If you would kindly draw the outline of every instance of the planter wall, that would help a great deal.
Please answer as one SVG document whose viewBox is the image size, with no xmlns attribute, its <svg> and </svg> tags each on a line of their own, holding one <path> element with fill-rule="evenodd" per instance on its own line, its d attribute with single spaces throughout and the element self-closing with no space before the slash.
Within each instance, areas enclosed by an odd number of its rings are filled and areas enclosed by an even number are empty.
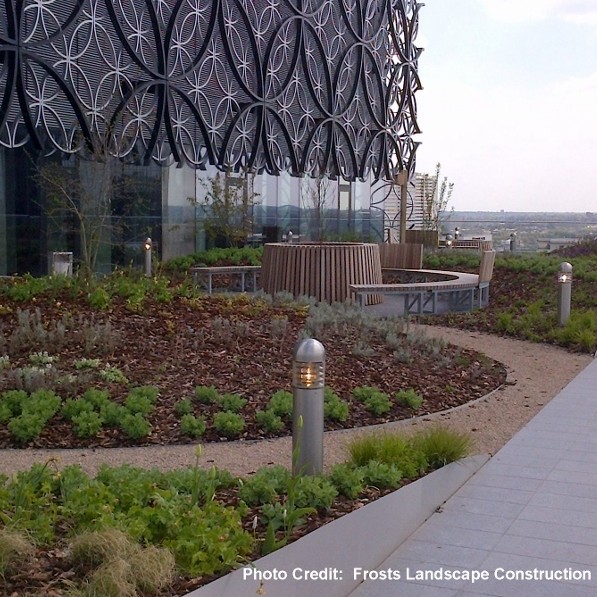
<svg viewBox="0 0 597 597">
<path fill-rule="evenodd" d="M 261 282 L 264 291 L 271 294 L 283 291 L 291 293 L 294 297 L 303 296 L 315 297 L 319 301 L 342 302 L 350 298 L 349 284 L 381 284 L 382 280 L 379 248 L 378 244 L 352 243 L 287 244 L 281 243 L 265 244 L 262 261 Z M 366 304 L 380 304 L 384 298 L 379 295 L 367 295 Z"/>
</svg>

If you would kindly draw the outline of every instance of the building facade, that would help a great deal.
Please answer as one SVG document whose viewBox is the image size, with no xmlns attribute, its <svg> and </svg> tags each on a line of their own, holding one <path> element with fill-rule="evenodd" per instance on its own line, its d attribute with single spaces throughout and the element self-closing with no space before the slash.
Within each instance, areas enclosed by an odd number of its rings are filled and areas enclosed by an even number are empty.
<svg viewBox="0 0 597 597">
<path fill-rule="evenodd" d="M 250 177 L 255 194 L 254 234 L 276 235 L 294 227 L 304 237 L 321 232 L 324 218 L 326 235 L 370 234 L 381 229 L 379 210 L 371 205 L 371 184 L 378 180 L 393 180 L 399 170 L 414 172 L 417 127 L 415 93 L 420 87 L 417 70 L 420 51 L 415 45 L 420 4 L 410 0 L 63 0 L 53 4 L 28 0 L 6 0 L 0 8 L 0 274 L 45 271 L 48 251 L 81 249 L 81 234 L 76 228 L 81 216 L 94 215 L 90 205 L 101 200 L 99 187 L 90 182 L 110 171 L 109 225 L 103 231 L 102 263 L 126 262 L 136 243 L 149 234 L 166 258 L 204 246 L 201 229 L 201 188 L 218 170 L 231 177 Z M 81 188 L 83 197 L 71 197 L 75 208 L 55 209 L 60 200 L 47 181 L 47 163 L 70 173 L 70 189 Z M 313 208 L 308 182 L 327 180 L 325 205 Z"/>
</svg>

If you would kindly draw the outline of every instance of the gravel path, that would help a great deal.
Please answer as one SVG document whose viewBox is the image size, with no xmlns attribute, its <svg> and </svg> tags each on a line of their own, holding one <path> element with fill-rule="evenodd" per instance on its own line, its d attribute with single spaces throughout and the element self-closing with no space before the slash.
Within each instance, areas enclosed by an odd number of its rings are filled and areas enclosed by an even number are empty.
<svg viewBox="0 0 597 597">
<path fill-rule="evenodd" d="M 555 347 L 530 343 L 473 332 L 430 326 L 424 326 L 428 335 L 445 338 L 452 343 L 477 350 L 505 364 L 508 370 L 508 378 L 505 386 L 484 399 L 447 413 L 387 424 L 379 427 L 415 429 L 441 421 L 456 430 L 470 432 L 474 440 L 474 453 L 494 453 L 506 442 L 591 361 L 591 356 L 572 354 Z M 114 449 L 26 450 L 0 450 L 0 473 L 10 474 L 30 467 L 32 463 L 55 458 L 59 466 L 78 463 L 89 473 L 94 473 L 102 463 L 117 465 L 125 463 L 141 467 L 178 468 L 195 462 L 195 445 L 179 446 L 160 446 Z M 213 464 L 238 475 L 245 475 L 264 465 L 275 464 L 291 465 L 291 437 L 272 440 L 207 444 L 203 448 L 202 465 L 208 467 Z M 347 440 L 356 433 L 364 433 L 363 429 L 325 433 L 324 459 L 327 467 L 346 459 L 345 445 Z"/>
</svg>

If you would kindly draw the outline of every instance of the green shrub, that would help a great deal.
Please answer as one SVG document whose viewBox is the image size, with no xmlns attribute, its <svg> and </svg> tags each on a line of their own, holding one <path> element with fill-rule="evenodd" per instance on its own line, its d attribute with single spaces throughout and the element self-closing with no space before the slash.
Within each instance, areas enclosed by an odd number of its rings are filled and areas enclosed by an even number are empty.
<svg viewBox="0 0 597 597">
<path fill-rule="evenodd" d="M 327 386 L 324 390 L 324 418 L 340 422 L 344 422 L 348 419 L 349 411 L 349 407 L 348 402 L 343 400 Z"/>
<path fill-rule="evenodd" d="M 323 477 L 313 476 L 300 476 L 294 487 L 294 506 L 300 508 L 314 508 L 320 511 L 330 509 L 338 493 L 332 482 Z"/>
<path fill-rule="evenodd" d="M 13 413 L 8 404 L 2 401 L 0 401 L 0 423 L 3 423 L 7 421 L 13 417 Z"/>
<path fill-rule="evenodd" d="M 159 390 L 156 386 L 147 385 L 143 386 L 132 388 L 128 394 L 129 396 L 140 397 L 145 398 L 153 404 L 155 403 L 159 394 Z"/>
<path fill-rule="evenodd" d="M 281 417 L 276 414 L 273 410 L 268 409 L 266 410 L 257 410 L 255 413 L 255 420 L 262 430 L 267 433 L 277 433 L 281 431 L 285 428 L 285 424 Z"/>
<path fill-rule="evenodd" d="M 391 407 L 391 403 L 388 395 L 375 388 L 367 386 L 363 386 L 353 389 L 353 395 L 358 401 L 363 403 L 366 408 L 372 413 L 379 416 L 390 411 Z"/>
<path fill-rule="evenodd" d="M 131 439 L 139 439 L 147 436 L 151 433 L 152 427 L 150 423 L 144 418 L 143 414 L 139 413 L 133 414 L 129 412 L 120 419 L 119 425 L 126 436 Z"/>
<path fill-rule="evenodd" d="M 12 419 L 8 424 L 8 428 L 14 438 L 21 443 L 26 443 L 40 435 L 46 423 L 46 421 L 41 415 L 32 413 L 22 413 L 22 414 Z"/>
<path fill-rule="evenodd" d="M 182 433 L 191 437 L 196 438 L 200 437 L 205 433 L 206 429 L 206 425 L 205 420 L 201 417 L 197 418 L 191 414 L 186 414 L 182 416 L 181 423 L 181 429 Z"/>
<path fill-rule="evenodd" d="M 230 393 L 220 395 L 217 399 L 217 403 L 223 411 L 238 413 L 243 409 L 247 402 L 248 401 L 240 396 L 241 395 Z"/>
<path fill-rule="evenodd" d="M 106 426 L 111 427 L 118 427 L 124 415 L 128 413 L 126 408 L 112 401 L 109 401 L 100 407 L 100 415 L 103 419 Z"/>
<path fill-rule="evenodd" d="M 121 370 L 108 364 L 104 368 L 99 371 L 100 376 L 105 382 L 110 383 L 122 384 L 124 385 L 128 384 L 128 380 Z"/>
<path fill-rule="evenodd" d="M 267 409 L 272 411 L 283 419 L 288 420 L 292 416 L 293 406 L 293 396 L 291 392 L 280 390 L 273 394 L 268 403 Z"/>
<path fill-rule="evenodd" d="M 214 414 L 213 421 L 214 428 L 217 433 L 229 439 L 236 438 L 241 435 L 245 427 L 245 420 L 240 414 L 226 411 L 222 412 L 218 412 Z"/>
<path fill-rule="evenodd" d="M 190 399 L 186 398 L 179 401 L 174 405 L 174 410 L 179 416 L 185 415 L 192 414 L 193 410 L 193 406 Z"/>
<path fill-rule="evenodd" d="M 99 409 L 103 406 L 109 402 L 109 394 L 107 390 L 102 390 L 95 388 L 90 388 L 86 390 L 82 396 L 82 399 L 86 401 L 90 404 L 97 409 Z"/>
<path fill-rule="evenodd" d="M 101 416 L 96 412 L 81 412 L 81 413 L 72 417 L 72 421 L 75 435 L 80 438 L 94 437 L 98 434 L 102 427 L 104 422 Z"/>
<path fill-rule="evenodd" d="M 250 506 L 256 506 L 275 502 L 279 496 L 286 492 L 290 478 L 290 473 L 285 467 L 278 465 L 270 467 L 262 467 L 252 476 L 245 479 L 240 483 L 239 494 L 239 498 Z"/>
<path fill-rule="evenodd" d="M 413 438 L 413 444 L 415 448 L 424 454 L 430 468 L 434 470 L 447 464 L 465 457 L 470 453 L 471 445 L 471 439 L 469 435 L 461 433 L 442 427 L 434 427 L 416 434 Z"/>
<path fill-rule="evenodd" d="M 346 463 L 342 463 L 334 466 L 330 474 L 330 480 L 336 488 L 339 494 L 349 499 L 355 499 L 364 490 L 364 474 L 362 469 L 350 465 Z"/>
<path fill-rule="evenodd" d="M 195 400 L 200 403 L 208 405 L 216 402 L 219 396 L 218 392 L 214 386 L 199 386 L 195 388 Z"/>
<path fill-rule="evenodd" d="M 153 412 L 158 393 L 158 389 L 153 386 L 143 386 L 134 388 L 128 393 L 123 406 L 132 414 L 137 414 L 146 415 Z"/>
<path fill-rule="evenodd" d="M 67 399 L 64 404 L 62 408 L 62 414 L 66 419 L 71 420 L 75 417 L 85 412 L 92 412 L 94 408 L 93 404 L 82 398 L 76 399 Z"/>
<path fill-rule="evenodd" d="M 51 390 L 40 389 L 32 393 L 26 401 L 22 405 L 22 412 L 34 414 L 41 416 L 46 421 L 52 418 L 59 410 L 62 402 L 59 396 L 58 396 Z"/>
<path fill-rule="evenodd" d="M 388 464 L 374 460 L 370 462 L 361 469 L 362 471 L 365 484 L 380 489 L 395 489 L 399 487 L 402 476 L 402 472 L 395 464 Z"/>
<path fill-rule="evenodd" d="M 96 286 L 92 291 L 88 293 L 87 297 L 87 301 L 90 306 L 96 309 L 101 310 L 107 309 L 110 305 L 111 300 L 110 296 L 104 287 L 100 286 Z"/>
<path fill-rule="evenodd" d="M 202 508 L 189 509 L 186 503 L 181 506 L 182 510 L 177 516 L 184 520 L 184 525 L 168 526 L 168 535 L 163 541 L 163 545 L 171 550 L 175 557 L 177 566 L 182 573 L 193 577 L 210 576 L 236 568 L 253 550 L 254 540 L 250 533 L 243 530 L 241 517 L 242 510 L 224 506 L 212 500 Z"/>
<path fill-rule="evenodd" d="M 125 399 L 124 406 L 131 414 L 136 414 L 147 415 L 154 411 L 154 404 L 148 397 L 141 394 L 135 394 L 129 393 Z"/>
<path fill-rule="evenodd" d="M 81 358 L 83 359 L 75 361 L 74 365 L 76 370 L 89 369 L 97 369 L 100 367 L 101 363 L 100 359 Z"/>
<path fill-rule="evenodd" d="M 7 390 L 1 394 L 1 399 L 3 404 L 4 404 L 9 408 L 13 415 L 19 415 L 22 411 L 22 406 L 28 397 L 27 391 L 19 390 Z"/>
<path fill-rule="evenodd" d="M 398 391 L 395 395 L 395 399 L 397 403 L 405 406 L 409 408 L 414 411 L 419 409 L 423 402 L 423 397 L 418 394 L 414 389 L 410 389 Z"/>
</svg>

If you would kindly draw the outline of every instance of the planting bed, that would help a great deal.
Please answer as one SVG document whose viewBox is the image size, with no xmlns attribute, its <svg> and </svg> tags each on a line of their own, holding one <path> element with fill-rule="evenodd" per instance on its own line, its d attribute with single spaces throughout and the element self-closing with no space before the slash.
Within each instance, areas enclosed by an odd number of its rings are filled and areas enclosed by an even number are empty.
<svg viewBox="0 0 597 597">
<path fill-rule="evenodd" d="M 0 321 L 0 355 L 7 354 L 0 370 L 0 391 L 22 389 L 29 393 L 40 388 L 51 389 L 63 402 L 81 397 L 90 387 L 107 391 L 109 400 L 121 405 L 135 388 L 148 385 L 157 388 L 157 396 L 144 417 L 149 424 L 146 433 L 126 433 L 116 425 L 103 424 L 97 433 L 75 433 L 74 425 L 59 407 L 38 435 L 26 440 L 16 438 L 11 428 L 9 410 L 0 419 L 0 447 L 51 447 L 143 445 L 269 437 L 291 432 L 287 416 L 280 431 L 273 431 L 255 420 L 256 411 L 266 409 L 273 394 L 280 390 L 290 391 L 291 352 L 302 329 L 321 340 L 326 348 L 326 383 L 349 407 L 345 420 L 327 418 L 326 429 L 370 425 L 450 408 L 482 396 L 500 385 L 506 377 L 502 366 L 477 353 L 432 342 L 416 334 L 407 334 L 404 322 L 382 322 L 364 319 L 360 311 L 326 307 L 310 308 L 306 306 L 274 305 L 264 297 L 254 300 L 247 297 L 184 297 L 169 295 L 158 302 L 148 294 L 135 302 L 115 296 L 103 310 L 91 308 L 84 297 L 74 298 L 63 292 L 19 302 L 2 297 Z M 220 403 L 204 404 L 196 398 L 195 389 L 211 385 L 221 394 L 236 393 L 246 401 L 238 414 L 245 420 L 241 431 L 227 434 L 214 427 L 214 416 L 227 408 Z M 391 408 L 378 415 L 351 394 L 357 386 L 371 386 L 389 395 Z M 205 422 L 205 432 L 193 435 L 182 430 L 183 412 Z M 394 398 L 396 392 L 413 389 L 423 400 L 416 409 Z M 187 398 L 185 408 L 176 405 Z M 22 412 L 16 407 L 12 419 Z"/>
</svg>

